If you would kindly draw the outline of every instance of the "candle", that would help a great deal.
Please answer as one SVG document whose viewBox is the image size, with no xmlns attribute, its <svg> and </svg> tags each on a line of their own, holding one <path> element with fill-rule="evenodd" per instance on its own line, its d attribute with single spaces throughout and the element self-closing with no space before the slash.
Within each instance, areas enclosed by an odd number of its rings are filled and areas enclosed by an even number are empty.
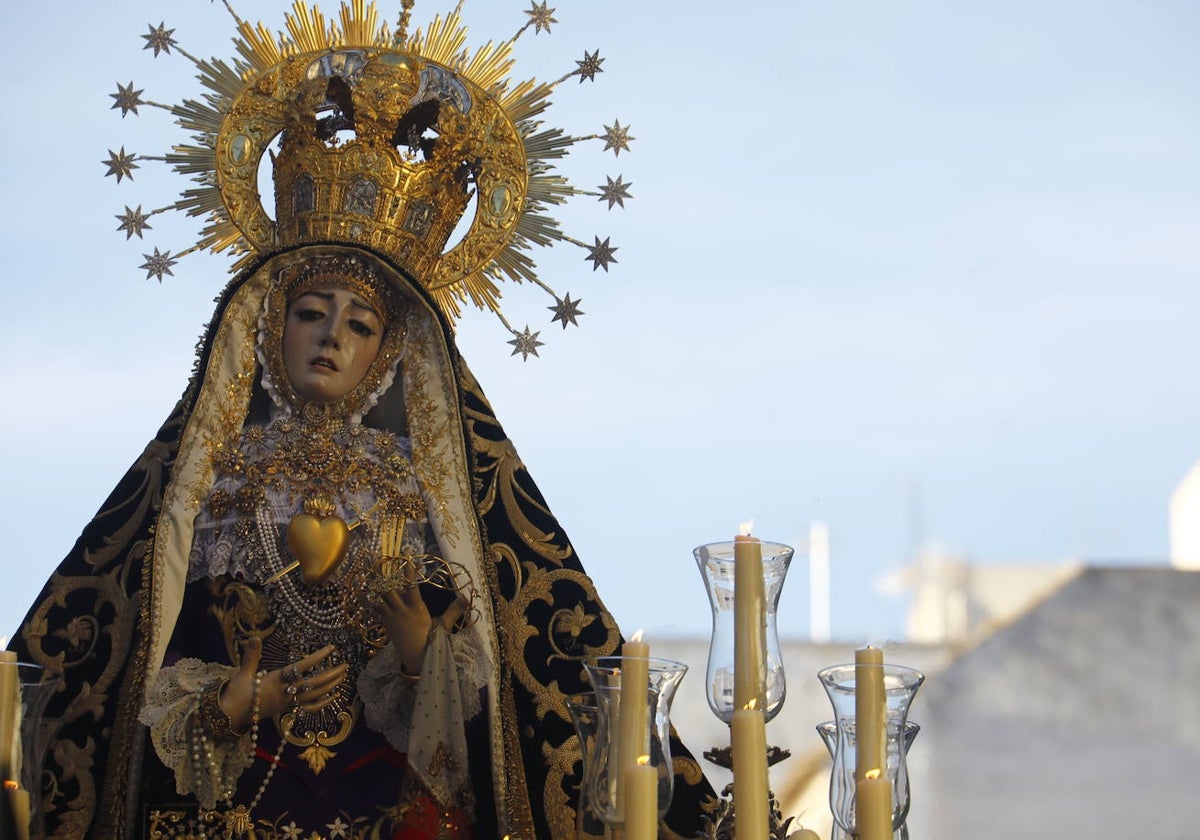
<svg viewBox="0 0 1200 840">
<path fill-rule="evenodd" d="M 890 780 L 878 770 L 871 770 L 863 779 L 856 781 L 855 817 L 856 840 L 889 840 L 893 837 L 892 822 L 892 789 Z"/>
<path fill-rule="evenodd" d="M 626 804 L 624 825 L 625 831 L 625 840 L 658 840 L 658 773 L 656 768 L 649 764 L 649 755 L 640 755 L 635 764 L 624 769 Z"/>
<path fill-rule="evenodd" d="M 868 646 L 855 652 L 855 717 L 856 757 L 855 778 L 860 781 L 872 770 L 885 771 L 887 766 L 887 734 L 886 695 L 884 685 L 883 652 L 878 648 Z"/>
<path fill-rule="evenodd" d="M 20 768 L 19 730 L 20 722 L 20 688 L 16 653 L 3 649 L 0 653 L 0 782 L 3 788 L 0 793 L 5 797 L 8 815 L 17 833 L 17 840 L 27 840 L 30 820 L 30 805 L 28 792 L 19 789 L 18 783 Z"/>
<path fill-rule="evenodd" d="M 769 788 L 766 754 L 765 716 L 752 701 L 749 708 L 735 709 L 732 722 L 732 737 L 734 781 L 733 785 L 735 840 L 763 840 L 768 837 L 768 808 Z"/>
<path fill-rule="evenodd" d="M 20 744 L 19 737 L 20 715 L 20 692 L 17 655 L 14 651 L 2 650 L 0 654 L 0 772 L 6 774 L 2 781 L 19 780 Z"/>
<path fill-rule="evenodd" d="M 638 757 L 647 754 L 649 749 L 649 721 L 648 712 L 649 678 L 648 668 L 649 644 L 642 640 L 640 630 L 623 647 L 617 727 L 618 736 L 615 773 L 617 778 L 617 795 L 616 800 L 618 812 L 623 812 L 625 797 L 624 793 L 625 771 L 636 765 Z"/>
<path fill-rule="evenodd" d="M 0 795 L 7 797 L 7 810 L 11 825 L 16 832 L 15 840 L 29 840 L 30 834 L 31 811 L 30 796 L 29 792 L 18 788 L 15 782 L 6 781 L 0 791 Z"/>
<path fill-rule="evenodd" d="M 766 605 L 761 542 L 756 538 L 739 533 L 734 542 L 735 564 L 734 596 L 735 648 L 734 709 L 745 709 L 753 699 L 761 712 L 766 710 L 766 683 L 765 660 L 766 638 Z"/>
</svg>

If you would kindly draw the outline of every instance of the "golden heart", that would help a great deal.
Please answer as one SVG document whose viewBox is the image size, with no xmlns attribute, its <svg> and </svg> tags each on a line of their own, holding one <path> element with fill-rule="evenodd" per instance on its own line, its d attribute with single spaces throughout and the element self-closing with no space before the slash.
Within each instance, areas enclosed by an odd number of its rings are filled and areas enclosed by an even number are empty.
<svg viewBox="0 0 1200 840">
<path fill-rule="evenodd" d="M 320 517 L 307 513 L 301 513 L 293 517 L 287 528 L 286 543 L 299 564 L 302 578 L 306 584 L 321 583 L 331 575 L 345 556 L 348 548 L 349 530 L 345 522 L 336 516 Z"/>
</svg>

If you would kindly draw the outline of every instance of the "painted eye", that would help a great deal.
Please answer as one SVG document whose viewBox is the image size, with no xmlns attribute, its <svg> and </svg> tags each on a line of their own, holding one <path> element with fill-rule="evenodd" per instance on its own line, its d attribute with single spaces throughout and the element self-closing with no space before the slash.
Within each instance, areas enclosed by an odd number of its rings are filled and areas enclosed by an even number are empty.
<svg viewBox="0 0 1200 840">
<path fill-rule="evenodd" d="M 350 329 L 360 336 L 365 337 L 373 336 L 375 332 L 369 325 L 361 321 L 352 318 L 349 322 Z"/>
<path fill-rule="evenodd" d="M 319 320 L 324 317 L 324 312 L 316 309 L 306 308 L 294 311 L 294 315 L 299 321 L 306 322 L 311 322 Z"/>
</svg>

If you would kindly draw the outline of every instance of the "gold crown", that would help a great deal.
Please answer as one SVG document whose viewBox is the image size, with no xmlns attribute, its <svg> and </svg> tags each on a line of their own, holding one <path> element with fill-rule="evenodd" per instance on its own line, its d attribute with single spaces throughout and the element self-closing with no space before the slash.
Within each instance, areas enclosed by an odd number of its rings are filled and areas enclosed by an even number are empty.
<svg viewBox="0 0 1200 840">
<path fill-rule="evenodd" d="M 283 247 L 318 240 L 363 242 L 388 255 L 417 277 L 432 278 L 444 247 L 471 198 L 472 162 L 487 152 L 489 144 L 478 141 L 484 130 L 470 108 L 464 113 L 437 95 L 437 88 L 427 82 L 444 74 L 437 66 L 420 69 L 411 61 L 385 63 L 382 56 L 349 49 L 286 68 L 306 80 L 297 86 L 296 102 L 274 163 L 277 239 Z"/>
<path fill-rule="evenodd" d="M 576 69 L 552 83 L 509 82 L 513 44 L 532 26 L 536 34 L 556 22 L 545 2 L 531 4 L 528 19 L 513 38 L 469 52 L 458 10 L 409 36 L 407 29 L 412 0 L 406 0 L 395 31 L 382 22 L 373 1 L 343 2 L 337 20 L 326 20 L 316 6 L 296 0 L 278 37 L 239 18 L 225 1 L 237 24 L 237 61 L 197 60 L 180 49 L 163 23 L 143 36 L 156 55 L 176 49 L 195 63 L 206 92 L 203 98 L 167 107 L 195 140 L 158 159 L 110 151 L 107 174 L 131 178 L 137 160 L 162 159 L 198 182 L 169 208 L 208 218 L 197 245 L 175 255 L 155 249 L 142 267 L 161 281 L 180 256 L 197 249 L 230 250 L 250 257 L 316 241 L 364 244 L 394 259 L 425 285 L 447 316 L 457 317 L 465 300 L 495 312 L 513 336 L 514 354 L 537 355 L 538 333 L 515 330 L 500 313 L 500 281 L 531 281 L 555 297 L 554 320 L 576 325 L 580 301 L 560 296 L 537 277 L 530 246 L 568 242 L 587 250 L 594 270 L 616 261 L 608 239 L 589 245 L 567 236 L 546 210 L 574 195 L 593 195 L 613 206 L 631 197 L 621 175 L 596 192 L 575 188 L 552 166 L 576 141 L 600 139 L 618 156 L 632 138 L 617 120 L 605 133 L 576 137 L 541 125 L 540 117 L 555 86 L 568 78 L 595 79 L 603 59 L 585 52 Z M 276 218 L 272 219 L 258 192 L 258 167 L 267 154 L 274 164 Z M 149 104 L 131 84 L 112 95 L 123 114 Z M 119 230 L 141 236 L 151 215 L 126 207 Z M 460 240 L 445 248 L 473 200 L 476 208 Z"/>
</svg>

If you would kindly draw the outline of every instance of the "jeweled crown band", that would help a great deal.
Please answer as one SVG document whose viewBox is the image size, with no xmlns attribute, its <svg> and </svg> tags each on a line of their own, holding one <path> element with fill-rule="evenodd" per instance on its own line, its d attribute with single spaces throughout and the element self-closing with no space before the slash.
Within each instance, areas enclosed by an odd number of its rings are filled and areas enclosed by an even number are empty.
<svg viewBox="0 0 1200 840">
<path fill-rule="evenodd" d="M 332 255 L 313 258 L 304 263 L 287 267 L 280 271 L 278 280 L 288 304 L 314 289 L 329 285 L 336 285 L 352 291 L 370 305 L 386 324 L 392 324 L 396 322 L 401 310 L 395 294 L 387 282 L 372 268 L 364 262 L 352 256 Z"/>
</svg>

